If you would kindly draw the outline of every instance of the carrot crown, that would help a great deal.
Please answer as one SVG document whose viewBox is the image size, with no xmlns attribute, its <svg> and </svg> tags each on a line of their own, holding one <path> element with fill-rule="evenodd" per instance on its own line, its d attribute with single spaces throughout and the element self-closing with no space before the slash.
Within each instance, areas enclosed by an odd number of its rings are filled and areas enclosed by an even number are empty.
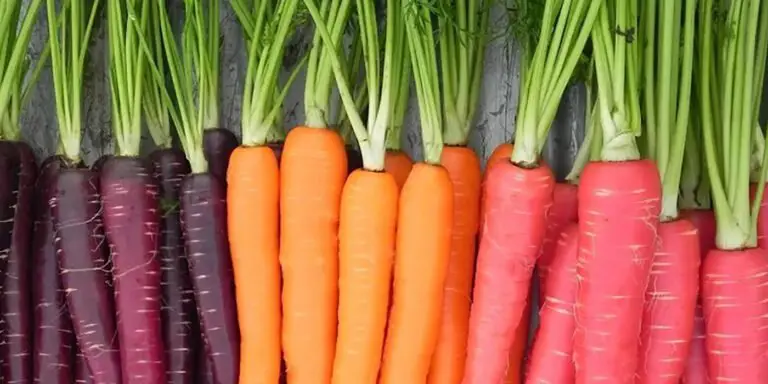
<svg viewBox="0 0 768 384">
<path fill-rule="evenodd" d="M 335 68 L 333 56 L 337 56 L 337 52 L 341 47 L 341 43 L 347 21 L 351 12 L 352 0 L 321 0 L 319 8 L 315 6 L 317 10 L 316 15 L 311 15 L 314 21 L 321 20 L 327 27 L 327 37 L 319 29 L 315 30 L 307 65 L 306 81 L 305 86 L 304 103 L 307 127 L 327 128 L 331 120 L 330 111 L 331 94 L 333 86 L 333 79 Z"/>
<path fill-rule="evenodd" d="M 483 0 L 460 0 L 444 11 L 449 14 L 439 19 L 439 45 L 444 115 L 444 140 L 447 145 L 466 145 L 471 125 L 474 120 L 482 78 L 486 44 L 488 40 L 488 24 L 490 4 Z"/>
<path fill-rule="evenodd" d="M 285 132 L 279 127 L 282 115 L 282 104 L 292 83 L 303 66 L 304 60 L 294 68 L 289 77 L 281 87 L 278 83 L 281 65 L 287 41 L 292 32 L 296 30 L 297 12 L 299 0 L 273 0 L 267 1 L 231 0 L 232 7 L 242 27 L 248 49 L 248 62 L 244 87 L 242 121 L 242 145 L 262 145 L 270 141 L 282 140 Z"/>
<path fill-rule="evenodd" d="M 662 198 L 661 221 L 677 219 L 679 190 L 689 121 L 691 88 L 693 67 L 695 22 L 697 0 L 665 1 L 647 0 L 642 3 L 640 38 L 644 43 L 642 62 L 643 83 L 642 118 L 645 131 L 643 135 L 645 151 L 657 164 L 662 183 Z"/>
<path fill-rule="evenodd" d="M 22 0 L 5 0 L 0 5 L 0 36 L 4 36 L 4 40 L 0 47 L 0 111 L 5 111 L 0 116 L 0 136 L 10 140 L 17 140 L 20 135 L 19 119 L 23 107 L 28 99 L 32 88 L 38 79 L 46 59 L 50 52 L 50 46 L 46 45 L 43 53 L 30 73 L 29 61 L 26 57 L 26 52 L 38 12 L 43 2 L 42 0 L 33 0 L 22 17 Z M 29 80 L 24 80 L 29 75 Z"/>
<path fill-rule="evenodd" d="M 728 2 L 709 0 L 702 0 L 699 12 L 697 75 L 700 106 L 698 110 L 702 127 L 706 163 L 717 222 L 716 242 L 719 249 L 730 250 L 756 246 L 757 218 L 764 190 L 767 160 L 764 153 L 754 200 L 750 207 L 750 195 L 749 191 L 751 150 L 756 138 L 759 104 L 762 94 L 762 83 L 768 49 L 768 1 L 754 0 L 736 0 Z M 723 15 L 726 20 L 716 20 L 714 15 Z"/>
<path fill-rule="evenodd" d="M 152 53 L 152 47 L 147 36 L 140 33 L 140 45 L 148 60 L 156 90 L 176 129 L 186 156 L 189 161 L 193 173 L 205 173 L 208 169 L 208 164 L 204 156 L 202 143 L 203 129 L 217 126 L 218 117 L 218 29 L 219 1 L 209 0 L 206 8 L 199 0 L 185 0 L 185 17 L 182 29 L 181 40 L 182 49 L 180 53 L 164 2 L 155 2 L 156 21 L 159 28 L 166 65 L 157 65 L 163 61 Z M 172 91 L 176 99 L 172 98 L 168 88 L 160 86 L 164 83 L 164 75 L 161 69 L 166 69 L 170 76 Z M 194 87 L 196 79 L 198 87 L 196 105 Z M 131 20 L 139 20 L 134 15 Z"/>
<path fill-rule="evenodd" d="M 711 209 L 710 185 L 707 171 L 703 165 L 705 161 L 702 143 L 702 126 L 699 120 L 700 113 L 697 106 L 699 104 L 696 100 L 696 82 L 694 82 L 694 95 L 690 113 L 684 152 L 683 167 L 680 183 L 680 195 L 679 204 L 682 209 Z"/>
<path fill-rule="evenodd" d="M 49 39 L 51 50 L 51 64 L 54 86 L 56 111 L 60 134 L 61 149 L 65 157 L 73 163 L 80 163 L 80 144 L 82 132 L 82 116 L 81 112 L 83 76 L 83 71 L 89 41 L 99 5 L 99 0 L 93 0 L 89 14 L 85 12 L 83 1 L 64 1 L 60 6 L 57 13 L 56 0 L 47 0 L 47 8 Z"/>
<path fill-rule="evenodd" d="M 536 165 L 563 94 L 578 63 L 589 36 L 590 31 L 604 0 L 547 0 L 544 7 L 540 33 L 533 55 L 525 54 L 531 60 L 523 65 L 524 69 L 521 80 L 522 87 L 516 122 L 516 135 L 515 146 L 511 161 L 524 166 Z"/>
<path fill-rule="evenodd" d="M 145 56 L 141 49 L 138 36 L 147 29 L 150 7 L 150 1 L 138 0 L 130 0 L 125 2 L 117 1 L 107 1 L 109 37 L 110 81 L 112 108 L 112 122 L 118 150 L 118 154 L 126 156 L 139 156 L 141 136 L 142 99 L 146 64 Z M 134 22 L 128 20 L 129 8 L 137 11 L 138 20 Z"/>
<path fill-rule="evenodd" d="M 365 169 L 376 171 L 383 170 L 386 146 L 386 133 L 393 111 L 397 108 L 398 100 L 401 95 L 401 80 L 398 75 L 403 72 L 406 62 L 404 54 L 405 33 L 403 29 L 403 16 L 398 4 L 394 1 L 387 2 L 387 19 L 383 58 L 380 60 L 381 50 L 378 35 L 375 2 L 371 0 L 357 0 L 357 12 L 362 53 L 365 65 L 365 76 L 367 101 L 357 104 L 348 84 L 347 78 L 349 71 L 344 66 L 338 52 L 330 51 L 328 55 L 347 117 L 359 144 Z M 333 38 L 313 0 L 305 0 L 308 9 L 324 42 L 329 46 Z M 367 122 L 363 121 L 358 105 L 365 103 L 368 110 Z"/>
<path fill-rule="evenodd" d="M 145 84 L 143 88 L 144 92 L 142 100 L 142 105 L 149 132 L 155 144 L 161 148 L 170 148 L 172 144 L 171 129 L 168 106 L 163 101 L 163 93 L 166 88 L 165 77 L 155 77 L 151 70 L 145 70 L 144 77 Z M 146 29 L 146 40 L 150 61 L 154 63 L 159 73 L 166 74 L 166 67 L 162 37 L 161 24 L 157 7 L 150 5 Z"/>
</svg>

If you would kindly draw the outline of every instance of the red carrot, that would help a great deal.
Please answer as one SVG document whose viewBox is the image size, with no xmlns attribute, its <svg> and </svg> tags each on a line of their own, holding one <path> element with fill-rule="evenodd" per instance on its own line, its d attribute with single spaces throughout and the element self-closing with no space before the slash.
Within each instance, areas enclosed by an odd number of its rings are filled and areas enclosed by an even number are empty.
<svg viewBox="0 0 768 384">
<path fill-rule="evenodd" d="M 547 283 L 541 296 L 540 322 L 538 331 L 535 337 L 526 379 L 527 383 L 573 383 L 575 375 L 572 357 L 572 338 L 575 327 L 575 319 L 574 314 L 577 292 L 576 266 L 577 262 L 579 229 L 577 223 L 569 223 L 562 230 L 559 235 L 552 255 Z"/>
<path fill-rule="evenodd" d="M 539 277 L 539 286 L 542 288 L 540 292 L 543 298 L 546 295 L 544 290 L 547 285 L 547 280 L 551 263 L 555 255 L 555 250 L 558 245 L 558 239 L 562 230 L 569 224 L 577 222 L 578 212 L 578 190 L 577 185 L 569 183 L 557 183 L 554 188 L 553 199 L 553 204 L 547 219 L 547 227 L 542 245 L 540 256 L 536 266 Z M 541 300 L 540 305 L 544 304 Z"/>
<path fill-rule="evenodd" d="M 529 42 L 531 47 L 535 46 L 535 52 L 528 52 L 524 63 L 522 97 L 517 117 L 516 141 L 510 162 L 500 162 L 489 168 L 484 186 L 483 219 L 470 320 L 466 368 L 463 384 L 499 383 L 505 378 L 510 350 L 514 341 L 514 333 L 523 319 L 533 272 L 546 232 L 547 218 L 552 202 L 555 180 L 550 168 L 540 161 L 540 153 L 567 83 L 576 66 L 602 1 L 580 1 L 572 11 L 566 3 L 547 1 L 542 22 L 542 35 L 538 42 Z M 565 29 L 566 25 L 580 25 L 582 29 L 565 38 L 552 31 Z"/>
</svg>

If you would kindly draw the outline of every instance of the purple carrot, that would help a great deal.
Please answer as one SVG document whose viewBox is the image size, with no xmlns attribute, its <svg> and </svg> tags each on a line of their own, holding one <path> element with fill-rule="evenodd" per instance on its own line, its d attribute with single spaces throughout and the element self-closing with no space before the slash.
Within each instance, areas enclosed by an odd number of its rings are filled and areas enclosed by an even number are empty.
<svg viewBox="0 0 768 384">
<path fill-rule="evenodd" d="M 176 149 L 161 149 L 152 153 L 150 157 L 154 166 L 154 177 L 158 180 L 160 188 L 161 224 L 160 246 L 161 280 L 163 303 L 161 308 L 166 362 L 166 383 L 175 384 L 194 383 L 195 374 L 195 352 L 202 343 L 198 342 L 199 336 L 196 308 L 184 246 L 179 213 L 179 193 L 182 180 L 190 171 L 190 166 L 184 154 Z"/>
<path fill-rule="evenodd" d="M 5 291 L 4 285 L 9 257 L 11 250 L 12 237 L 14 223 L 15 207 L 17 203 L 17 188 L 19 183 L 20 165 L 20 159 L 18 155 L 18 151 L 12 145 L 0 145 L 0 152 L 0 192 L 0 293 Z M 6 339 L 6 327 L 5 316 L 0 316 L 0 343 L 4 343 Z M 0 349 L 0 367 L 5 366 L 7 357 L 2 349 Z M 0 369 L 0 382 L 5 382 L 5 369 Z M 0 309 L 0 314 L 4 313 L 1 307 Z"/>
<path fill-rule="evenodd" d="M 56 175 L 65 165 L 63 157 L 53 156 L 45 160 L 41 166 L 34 196 L 34 225 L 32 247 L 32 303 L 34 310 L 33 335 L 33 383 L 71 384 L 73 374 L 75 343 L 71 320 L 65 301 L 65 294 L 61 283 L 54 242 L 54 232 L 53 223 L 48 203 L 53 196 L 53 182 Z"/>
<path fill-rule="evenodd" d="M 204 130 L 203 143 L 203 149 L 205 158 L 209 165 L 209 172 L 220 179 L 225 188 L 227 180 L 226 176 L 231 154 L 239 144 L 236 136 L 231 131 L 224 128 L 213 128 Z"/>
<path fill-rule="evenodd" d="M 348 169 L 348 173 L 352 173 L 355 170 L 362 168 L 363 164 L 362 155 L 360 151 L 355 147 L 350 145 L 346 145 L 346 149 Z"/>
<path fill-rule="evenodd" d="M 6 262 L 2 294 L 0 300 L 4 321 L 4 338 L 0 346 L 0 352 L 3 356 L 2 375 L 6 384 L 22 384 L 30 382 L 32 373 L 31 334 L 32 314 L 30 290 L 30 252 L 32 232 L 32 209 L 34 186 L 37 174 L 36 161 L 31 148 L 23 142 L 3 141 L 0 145 L 6 153 L 16 151 L 19 164 L 19 174 L 15 185 L 16 203 L 13 209 L 13 224 L 10 248 Z"/>
<path fill-rule="evenodd" d="M 91 170 L 92 170 L 98 174 L 100 173 L 103 167 L 106 163 L 108 161 L 114 157 L 114 155 L 110 154 L 105 154 L 98 158 L 91 166 Z"/>
<path fill-rule="evenodd" d="M 226 193 L 222 182 L 210 173 L 189 175 L 181 185 L 181 218 L 189 264 L 202 331 L 203 342 L 212 366 L 215 384 L 228 384 L 237 382 L 239 375 L 239 332 L 234 291 L 233 276 L 227 234 L 227 222 Z"/>
<path fill-rule="evenodd" d="M 88 368 L 95 381 L 101 384 L 121 384 L 120 356 L 110 273 L 111 264 L 107 261 L 106 242 L 101 214 L 102 209 L 99 191 L 99 179 L 96 173 L 88 169 L 69 169 L 61 170 L 55 178 L 54 185 L 54 195 L 50 202 L 54 221 L 55 241 L 63 287 L 67 293 L 67 303 L 73 322 L 73 327 L 78 344 L 85 356 Z"/>
<path fill-rule="evenodd" d="M 214 384 L 215 382 L 212 369 L 211 364 L 208 360 L 208 357 L 204 350 L 201 350 L 197 355 L 197 375 L 198 379 L 196 384 Z"/>
<path fill-rule="evenodd" d="M 165 361 L 160 310 L 161 306 L 160 263 L 158 252 L 160 225 L 158 197 L 159 189 L 153 176 L 152 167 L 142 159 L 136 157 L 116 156 L 105 162 L 101 170 L 100 179 L 104 226 L 112 260 L 116 311 L 123 379 L 124 383 L 155 383 L 160 384 L 165 382 Z"/>
</svg>

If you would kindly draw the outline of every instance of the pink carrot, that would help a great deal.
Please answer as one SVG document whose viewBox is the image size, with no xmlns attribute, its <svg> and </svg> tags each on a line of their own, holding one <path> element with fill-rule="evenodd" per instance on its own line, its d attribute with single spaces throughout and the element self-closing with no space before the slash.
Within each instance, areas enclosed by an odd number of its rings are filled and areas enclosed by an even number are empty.
<svg viewBox="0 0 768 384">
<path fill-rule="evenodd" d="M 584 168 L 579 189 L 579 252 L 577 270 L 579 285 L 576 308 L 576 330 L 574 336 L 574 357 L 577 383 L 591 383 L 595 382 L 616 384 L 633 383 L 637 366 L 637 355 L 645 295 L 657 232 L 661 190 L 659 175 L 655 163 L 645 160 L 619 162 L 591 162 Z"/>
<path fill-rule="evenodd" d="M 541 254 L 537 263 L 537 269 L 539 277 L 539 286 L 542 287 L 541 293 L 542 297 L 545 295 L 543 291 L 547 284 L 546 280 L 550 270 L 550 266 L 554 257 L 556 249 L 558 245 L 558 240 L 561 230 L 570 223 L 576 223 L 578 216 L 578 189 L 577 185 L 568 183 L 556 183 L 553 195 L 553 205 L 550 210 L 547 222 L 547 228 L 541 250 Z M 543 304 L 542 300 L 539 304 Z"/>
<path fill-rule="evenodd" d="M 576 267 L 578 251 L 578 225 L 574 223 L 566 224 L 558 236 L 549 267 L 549 278 L 543 291 L 547 294 L 542 294 L 539 329 L 535 337 L 526 379 L 526 383 L 574 383 L 574 369 L 572 357 L 572 339 L 575 326 L 574 309 L 577 293 Z"/>
<path fill-rule="evenodd" d="M 688 359 L 685 372 L 683 376 L 682 383 L 687 384 L 709 384 L 709 379 L 707 369 L 707 365 L 705 341 L 705 327 L 700 296 L 695 311 L 693 336 L 690 346 Z M 697 229 L 699 233 L 699 237 L 700 259 L 703 260 L 705 255 L 711 250 L 715 248 L 715 230 L 716 232 L 714 212 L 710 210 L 687 210 L 682 212 L 682 217 L 688 219 Z"/>
<path fill-rule="evenodd" d="M 510 162 L 500 162 L 490 168 L 484 188 L 484 230 L 481 237 L 478 258 L 468 341 L 467 360 L 463 384 L 485 384 L 502 382 L 506 374 L 509 353 L 513 343 L 516 330 L 523 318 L 534 268 L 546 230 L 546 218 L 552 203 L 554 180 L 551 170 L 545 165 L 530 169 L 522 168 Z"/>
<path fill-rule="evenodd" d="M 678 384 L 684 372 L 693 331 L 695 310 L 698 295 L 700 254 L 697 228 L 686 218 L 662 223 L 658 227 L 657 247 L 653 259 L 649 282 L 646 292 L 646 302 L 644 311 L 637 371 L 638 383 Z"/>
</svg>

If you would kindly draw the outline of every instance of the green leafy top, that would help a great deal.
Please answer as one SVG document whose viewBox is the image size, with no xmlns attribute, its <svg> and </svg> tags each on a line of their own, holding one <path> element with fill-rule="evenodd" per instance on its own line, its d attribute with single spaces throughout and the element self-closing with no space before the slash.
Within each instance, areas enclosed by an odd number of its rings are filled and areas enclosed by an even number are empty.
<svg viewBox="0 0 768 384">
<path fill-rule="evenodd" d="M 657 164 L 662 182 L 662 202 L 661 219 L 665 221 L 677 218 L 679 191 L 689 120 L 694 51 L 695 20 L 697 0 L 671 1 L 644 0 L 642 14 L 641 40 L 644 44 L 642 63 L 642 72 L 644 76 L 643 98 L 641 112 L 645 131 L 643 135 L 647 153 Z"/>
<path fill-rule="evenodd" d="M 483 70 L 485 49 L 488 36 L 488 24 L 490 5 L 485 0 L 445 0 L 444 6 L 447 16 L 439 18 L 439 39 L 442 88 L 444 115 L 444 140 L 447 145 L 466 145 L 470 129 L 476 111 Z"/>
<path fill-rule="evenodd" d="M 279 87 L 278 82 L 282 60 L 288 38 L 296 29 L 297 13 L 299 0 L 267 0 L 263 1 L 247 0 L 231 0 L 232 7 L 243 29 L 248 48 L 248 59 L 243 100 L 242 127 L 243 145 L 262 145 L 269 141 L 282 140 L 283 130 L 279 127 L 282 115 L 282 104 L 292 83 L 303 66 L 303 61 L 295 67 L 285 84 Z"/>
<path fill-rule="evenodd" d="M 25 78 L 29 73 L 29 61 L 26 56 L 26 51 L 31 37 L 34 24 L 39 10 L 43 4 L 43 0 L 33 0 L 22 17 L 22 0 L 5 0 L 0 3 L 0 36 L 4 37 L 0 42 L 0 112 L 0 129 L 0 137 L 16 141 L 20 135 L 19 119 L 23 108 L 50 52 L 50 46 L 47 45 L 32 71 L 29 80 L 25 82 Z"/>
<path fill-rule="evenodd" d="M 359 144 L 365 169 L 373 171 L 379 171 L 384 169 L 386 134 L 397 99 L 401 80 L 398 76 L 406 65 L 404 58 L 405 32 L 403 26 L 403 16 L 399 6 L 395 1 L 387 1 L 387 12 L 386 35 L 382 60 L 374 0 L 356 0 L 360 39 L 365 66 L 365 75 L 368 115 L 365 123 L 347 82 L 348 71 L 343 64 L 338 50 L 328 52 L 330 61 L 345 111 Z M 313 0 L 305 0 L 308 9 L 324 42 L 329 45 L 333 42 L 333 37 Z"/>
<path fill-rule="evenodd" d="M 112 121 L 119 155 L 128 156 L 138 156 L 140 151 L 141 133 L 142 99 L 145 76 L 146 60 L 140 45 L 140 37 L 147 28 L 149 19 L 150 1 L 146 0 L 128 0 L 124 1 L 107 1 L 109 37 L 110 76 L 110 86 L 112 93 Z M 139 19 L 135 22 L 129 20 L 129 10 L 137 10 Z"/>
<path fill-rule="evenodd" d="M 80 163 L 80 144 L 82 132 L 82 119 L 81 112 L 83 77 L 83 72 L 88 46 L 100 1 L 96 0 L 92 3 L 89 14 L 84 12 L 83 1 L 64 0 L 57 12 L 56 0 L 47 0 L 49 40 L 51 48 L 51 64 L 53 77 L 57 118 L 59 126 L 61 149 L 65 157 L 74 164 Z"/>
<path fill-rule="evenodd" d="M 768 41 L 768 1 L 756 0 L 734 0 L 729 2 L 709 0 L 701 0 L 699 11 L 696 79 L 699 83 L 698 111 L 700 115 L 698 122 L 702 127 L 706 163 L 717 222 L 716 242 L 719 249 L 730 250 L 756 246 L 757 218 L 764 189 L 767 160 L 764 156 L 754 203 L 750 206 L 749 186 L 750 180 L 750 161 L 758 116 L 758 108 L 762 93 L 762 83 L 757 83 L 765 69 L 765 54 Z"/>
<path fill-rule="evenodd" d="M 535 44 L 534 54 L 530 56 L 530 49 L 533 43 L 527 39 L 523 46 L 529 50 L 525 55 L 521 81 L 522 87 L 516 122 L 516 142 L 511 161 L 523 166 L 536 166 L 550 127 L 554 119 L 562 96 L 580 60 L 594 22 L 601 8 L 602 0 L 546 0 L 543 11 L 539 37 Z"/>
<path fill-rule="evenodd" d="M 318 19 L 328 26 L 328 39 L 324 38 L 320 30 L 316 29 L 314 35 L 307 65 L 304 99 L 304 104 L 306 119 L 306 126 L 316 128 L 328 128 L 330 119 L 331 96 L 333 87 L 334 66 L 333 61 L 340 60 L 338 56 L 347 21 L 350 15 L 352 0 L 321 0 L 316 15 L 311 15 L 317 24 Z M 343 64 L 340 69 L 344 68 Z"/>
<path fill-rule="evenodd" d="M 150 69 L 144 72 L 145 80 L 144 93 L 142 101 L 144 113 L 148 129 L 155 144 L 161 148 L 170 148 L 172 144 L 171 127 L 168 106 L 163 101 L 163 93 L 166 89 L 166 78 L 154 75 Z M 155 65 L 158 72 L 162 74 L 166 74 L 166 66 L 160 14 L 156 6 L 150 6 L 146 30 L 146 40 L 149 50 L 150 61 Z"/>
</svg>

